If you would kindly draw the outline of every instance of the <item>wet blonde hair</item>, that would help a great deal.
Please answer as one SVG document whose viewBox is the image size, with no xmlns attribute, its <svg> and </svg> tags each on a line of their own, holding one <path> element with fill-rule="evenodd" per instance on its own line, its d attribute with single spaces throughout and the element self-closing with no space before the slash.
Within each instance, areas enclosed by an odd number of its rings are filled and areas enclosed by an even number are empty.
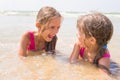
<svg viewBox="0 0 120 80">
<path fill-rule="evenodd" d="M 98 60 L 102 57 L 106 50 L 107 49 L 102 47 L 105 45 L 107 45 L 112 36 L 113 32 L 113 25 L 110 20 L 111 19 L 109 19 L 104 15 L 100 13 L 96 12 L 93 12 L 93 13 L 81 16 L 79 18 L 77 22 L 77 26 L 78 30 L 82 27 L 82 28 L 84 32 L 86 37 L 94 37 L 96 40 L 96 42 L 99 48 L 98 50 L 98 54 L 95 58 L 94 63 L 98 64 Z"/>
<path fill-rule="evenodd" d="M 45 6 L 46 7 L 42 7 L 39 11 L 37 15 L 37 17 L 36 21 L 40 23 L 41 24 L 45 24 L 49 21 L 54 17 L 61 17 L 61 14 L 55 9 L 53 7 Z"/>
</svg>

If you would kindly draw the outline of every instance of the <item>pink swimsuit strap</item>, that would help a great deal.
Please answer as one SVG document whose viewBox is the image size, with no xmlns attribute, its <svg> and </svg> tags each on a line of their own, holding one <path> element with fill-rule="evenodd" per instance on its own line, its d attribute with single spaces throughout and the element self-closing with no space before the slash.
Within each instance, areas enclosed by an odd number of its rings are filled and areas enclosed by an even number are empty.
<svg viewBox="0 0 120 80">
<path fill-rule="evenodd" d="M 33 32 L 29 32 L 30 36 L 30 46 L 29 44 L 28 50 L 35 50 L 35 47 L 34 36 Z"/>
<path fill-rule="evenodd" d="M 84 53 L 85 48 L 80 48 L 80 55 L 83 59 Z"/>
<path fill-rule="evenodd" d="M 101 57 L 110 58 L 110 54 L 107 52 Z"/>
<path fill-rule="evenodd" d="M 83 59 L 84 53 L 85 48 L 80 48 L 80 55 Z M 106 53 L 101 57 L 110 58 L 110 54 L 108 52 Z"/>
</svg>

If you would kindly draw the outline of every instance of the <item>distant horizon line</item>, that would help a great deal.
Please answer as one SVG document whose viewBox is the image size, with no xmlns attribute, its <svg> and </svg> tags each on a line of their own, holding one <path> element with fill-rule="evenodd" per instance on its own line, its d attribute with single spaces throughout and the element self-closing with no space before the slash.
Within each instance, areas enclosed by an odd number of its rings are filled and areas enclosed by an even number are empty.
<svg viewBox="0 0 120 80">
<path fill-rule="evenodd" d="M 39 11 L 26 10 L 0 10 L 0 12 L 37 12 Z M 60 12 L 73 13 L 82 13 L 93 12 L 95 11 L 80 11 L 82 12 L 76 11 L 60 11 Z M 120 14 L 120 11 L 117 12 L 113 11 L 115 12 L 110 11 L 112 12 L 105 12 L 99 11 L 97 12 L 107 13 L 116 14 Z"/>
</svg>

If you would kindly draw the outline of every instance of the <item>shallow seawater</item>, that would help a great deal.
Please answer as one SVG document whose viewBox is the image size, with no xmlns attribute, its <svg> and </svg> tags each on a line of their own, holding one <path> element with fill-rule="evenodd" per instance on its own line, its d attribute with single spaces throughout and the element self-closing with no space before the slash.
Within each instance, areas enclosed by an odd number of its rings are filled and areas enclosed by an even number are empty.
<svg viewBox="0 0 120 80">
<path fill-rule="evenodd" d="M 33 15 L 28 16 L 18 15 L 4 15 L 0 16 L 0 62 L 0 80 L 120 80 L 120 71 L 119 73 L 120 68 L 118 67 L 120 64 L 120 56 L 119 51 L 120 43 L 119 45 L 120 37 L 119 38 L 120 34 L 119 32 L 120 30 L 119 24 L 120 26 L 119 20 L 120 22 L 120 18 L 118 15 L 117 17 L 113 15 L 108 15 L 112 22 L 113 22 L 114 28 L 114 33 L 112 38 L 110 42 L 109 43 L 108 47 L 110 51 L 111 55 L 111 59 L 112 61 L 118 63 L 114 65 L 112 65 L 111 70 L 113 74 L 112 76 L 104 74 L 101 72 L 94 66 L 86 62 L 79 62 L 75 64 L 70 64 L 69 61 L 69 57 L 72 51 L 76 37 L 76 22 L 77 18 L 75 17 L 73 17 L 73 13 L 71 17 L 69 16 L 65 17 L 61 26 L 60 30 L 58 34 L 58 40 L 56 48 L 58 51 L 55 56 L 51 55 L 48 55 L 44 54 L 36 56 L 23 57 L 19 57 L 17 51 L 18 51 L 19 41 L 21 36 L 24 32 L 32 30 L 36 30 L 35 23 L 35 16 Z M 117 67 L 115 66 L 118 65 Z"/>
<path fill-rule="evenodd" d="M 94 80 L 114 80 L 111 77 L 98 71 L 98 69 L 92 65 L 87 63 L 83 63 L 83 62 L 75 64 L 70 64 L 67 57 L 63 55 L 54 55 L 56 56 L 48 55 L 41 55 L 39 56 L 22 57 L 15 56 L 13 57 L 8 57 L 12 59 L 9 59 L 4 57 L 5 61 L 2 61 L 1 66 L 2 64 L 2 70 L 0 72 L 3 72 L 0 74 L 0 78 L 3 80 L 10 80 L 8 79 L 15 80 L 59 80 L 57 79 L 62 80 Z"/>
</svg>

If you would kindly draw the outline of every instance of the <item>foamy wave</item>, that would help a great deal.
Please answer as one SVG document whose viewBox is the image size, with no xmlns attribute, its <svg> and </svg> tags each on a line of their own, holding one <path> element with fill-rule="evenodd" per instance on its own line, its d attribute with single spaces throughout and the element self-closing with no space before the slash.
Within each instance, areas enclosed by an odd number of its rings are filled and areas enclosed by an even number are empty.
<svg viewBox="0 0 120 80">
<path fill-rule="evenodd" d="M 61 14 L 65 17 L 77 17 L 84 14 L 86 13 L 83 13 L 79 12 L 81 13 L 77 12 L 61 12 Z"/>
<path fill-rule="evenodd" d="M 0 11 L 0 15 L 5 15 L 9 16 L 9 15 L 22 16 L 35 16 L 37 13 L 37 11 Z M 85 13 L 72 12 L 59 12 L 63 15 L 61 16 L 68 17 L 76 17 L 82 14 L 83 14 Z"/>
<path fill-rule="evenodd" d="M 0 15 L 9 15 L 7 16 L 11 15 L 24 16 L 32 16 L 36 15 L 36 12 L 34 11 L 0 11 Z"/>
<path fill-rule="evenodd" d="M 4 15 L 11 16 L 11 15 L 16 16 L 36 16 L 38 11 L 0 11 L 0 16 Z M 84 14 L 87 14 L 87 12 L 59 12 L 61 13 L 63 17 L 77 17 Z M 110 16 L 116 17 L 120 17 L 120 13 L 104 13 L 105 15 Z"/>
</svg>

